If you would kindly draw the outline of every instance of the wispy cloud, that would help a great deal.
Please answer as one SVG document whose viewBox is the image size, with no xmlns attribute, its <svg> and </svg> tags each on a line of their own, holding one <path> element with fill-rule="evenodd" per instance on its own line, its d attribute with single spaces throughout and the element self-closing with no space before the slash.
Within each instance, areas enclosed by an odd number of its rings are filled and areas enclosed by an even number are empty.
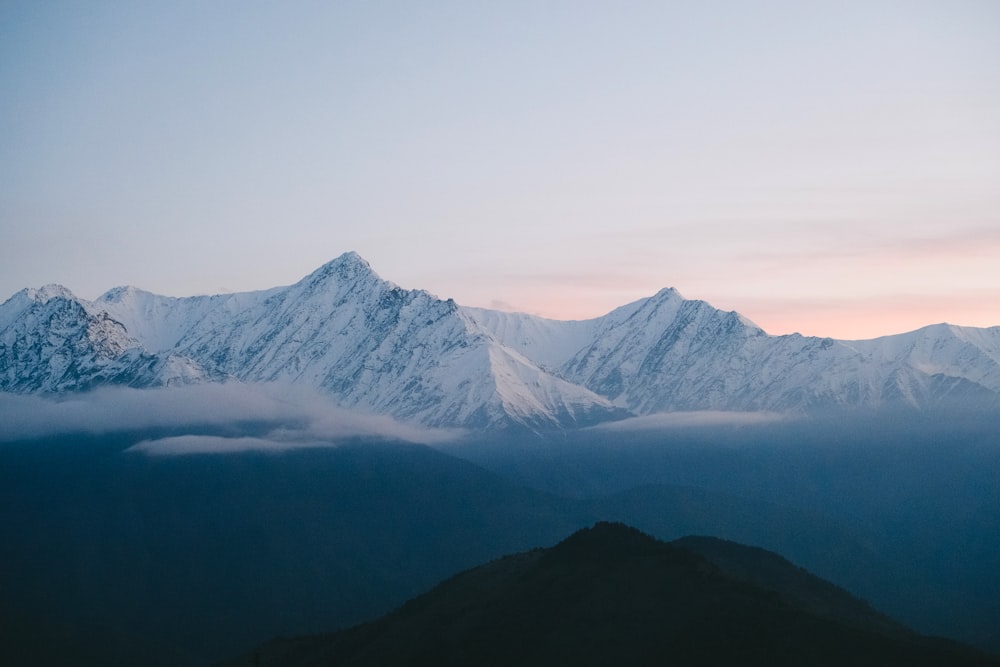
<svg viewBox="0 0 1000 667">
<path fill-rule="evenodd" d="M 223 427 L 255 424 L 267 433 L 261 438 L 210 438 L 203 448 L 218 451 L 312 446 L 351 437 L 372 436 L 431 444 L 447 441 L 457 436 L 460 431 L 429 428 L 397 421 L 391 418 L 337 407 L 329 398 L 310 392 L 278 385 L 250 385 L 230 383 L 152 389 L 108 388 L 61 398 L 0 394 L 0 442 L 78 432 L 96 434 L 155 428 L 189 428 L 195 431 L 207 427 Z M 139 450 L 149 453 L 165 453 L 172 445 L 184 450 L 197 449 L 195 441 L 168 438 L 156 445 L 148 444 Z"/>
<path fill-rule="evenodd" d="M 600 424 L 590 428 L 590 430 L 619 431 L 654 430 L 689 427 L 732 426 L 773 423 L 792 420 L 792 416 L 785 413 L 767 412 L 703 411 L 661 413 Z"/>
<path fill-rule="evenodd" d="M 252 451 L 272 452 L 285 451 L 289 449 L 310 446 L 303 443 L 291 442 L 284 442 L 252 437 L 236 437 L 232 438 L 202 435 L 185 435 L 180 436 L 142 441 L 125 451 L 156 456 L 172 456 L 202 454 L 222 454 Z M 311 445 L 329 447 L 330 443 L 324 442 Z"/>
<path fill-rule="evenodd" d="M 937 258 L 944 254 L 965 257 L 987 255 L 995 257 L 1000 256 L 1000 220 L 994 226 L 964 229 L 937 235 L 907 237 L 879 243 L 873 248 L 916 259 Z"/>
<path fill-rule="evenodd" d="M 880 237 L 854 233 L 850 234 L 838 233 L 833 227 L 820 244 L 815 237 L 809 239 L 803 238 L 801 243 L 772 244 L 760 249 L 749 247 L 737 256 L 738 261 L 753 264 L 773 264 L 777 262 L 790 269 L 817 261 L 873 258 L 882 261 L 938 261 L 944 258 L 955 257 L 997 256 L 1000 252 L 1000 222 L 996 226 L 961 229 L 938 234 L 894 235 L 890 237 Z"/>
</svg>

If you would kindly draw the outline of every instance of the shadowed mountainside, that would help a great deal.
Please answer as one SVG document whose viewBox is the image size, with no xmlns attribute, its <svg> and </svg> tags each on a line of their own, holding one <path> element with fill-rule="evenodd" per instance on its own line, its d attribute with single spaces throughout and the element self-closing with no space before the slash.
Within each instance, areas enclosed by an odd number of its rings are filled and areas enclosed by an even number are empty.
<svg viewBox="0 0 1000 667">
<path fill-rule="evenodd" d="M 64 437 L 5 444 L 0 451 L 0 608 L 32 632 L 0 628 L 5 639 L 37 638 L 20 646 L 50 656 L 49 636 L 92 639 L 75 664 L 113 664 L 107 650 L 87 662 L 93 648 L 123 646 L 118 655 L 147 651 L 168 664 L 205 665 L 277 636 L 295 636 L 347 627 L 379 616 L 455 573 L 506 554 L 548 544 L 598 520 L 622 521 L 667 541 L 691 534 L 712 535 L 769 549 L 858 594 L 920 633 L 947 636 L 996 652 L 997 452 L 995 430 L 965 430 L 944 441 L 904 438 L 894 446 L 883 431 L 855 444 L 800 441 L 798 429 L 784 436 L 771 429 L 705 433 L 687 443 L 680 433 L 658 435 L 645 447 L 637 434 L 592 444 L 576 438 L 559 446 L 537 442 L 509 452 L 533 475 L 521 475 L 496 460 L 489 470 L 423 446 L 356 440 L 327 448 L 160 457 L 129 450 L 137 441 L 167 436 L 173 432 Z M 550 481 L 548 492 L 523 485 L 526 479 Z M 66 664 L 62 661 L 31 660 L 29 664 Z"/>
<path fill-rule="evenodd" d="M 623 524 L 598 523 L 549 548 L 508 556 L 457 575 L 378 621 L 328 635 L 277 640 L 225 665 L 392 665 L 415 664 L 456 665 L 756 664 L 867 665 L 986 665 L 1000 662 L 950 642 L 919 637 L 879 615 L 849 594 L 808 574 L 775 555 L 723 541 L 694 538 L 668 545 Z M 685 544 L 713 553 L 711 559 L 680 545 Z"/>
</svg>

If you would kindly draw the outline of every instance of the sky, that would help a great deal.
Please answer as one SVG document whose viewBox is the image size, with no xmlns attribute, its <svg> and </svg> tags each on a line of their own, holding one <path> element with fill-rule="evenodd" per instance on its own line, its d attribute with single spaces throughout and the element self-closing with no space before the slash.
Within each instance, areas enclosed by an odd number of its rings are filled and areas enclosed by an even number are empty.
<svg viewBox="0 0 1000 667">
<path fill-rule="evenodd" d="M 468 305 L 523 311 L 561 319 L 591 318 L 669 286 L 725 310 L 737 310 L 767 330 L 857 339 L 895 333 L 942 321 L 971 326 L 1000 326 L 1000 3 L 993 0 L 888 1 L 518 2 L 193 2 L 4 0 L 0 5 L 0 301 L 22 288 L 59 282 L 88 300 L 123 283 L 174 297 L 289 285 L 345 251 L 358 251 L 383 278 Z"/>
</svg>

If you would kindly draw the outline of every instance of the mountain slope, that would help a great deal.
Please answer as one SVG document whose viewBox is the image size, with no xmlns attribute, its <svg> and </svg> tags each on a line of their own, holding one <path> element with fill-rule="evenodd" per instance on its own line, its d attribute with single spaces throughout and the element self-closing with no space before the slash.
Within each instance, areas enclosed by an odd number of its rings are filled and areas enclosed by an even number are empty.
<svg viewBox="0 0 1000 667">
<path fill-rule="evenodd" d="M 775 591 L 791 604 L 815 615 L 831 619 L 848 626 L 873 629 L 892 638 L 907 638 L 911 634 L 905 627 L 871 608 L 865 601 L 793 564 L 778 554 L 763 549 L 713 537 L 689 536 L 670 542 L 676 546 L 684 548 L 700 555 L 731 576 L 769 590 Z"/>
<path fill-rule="evenodd" d="M 245 310 L 258 304 L 280 288 L 266 291 L 178 298 L 157 295 L 129 286 L 110 289 L 88 307 L 93 312 L 104 312 L 124 325 L 129 332 L 147 349 L 153 352 L 169 351 L 175 349 L 181 340 L 192 332 L 223 326 Z"/>
<path fill-rule="evenodd" d="M 771 336 L 738 313 L 719 310 L 702 301 L 684 299 L 675 289 L 665 289 L 653 296 L 627 305 L 597 319 L 574 322 L 558 322 L 529 315 L 470 309 L 473 318 L 503 343 L 536 360 L 559 376 L 588 388 L 638 415 L 680 410 L 788 410 L 833 407 L 873 408 L 903 405 L 922 409 L 950 402 L 995 407 L 1000 395 L 1000 327 L 981 329 L 937 324 L 917 331 L 865 341 L 846 341 L 797 335 Z"/>
<path fill-rule="evenodd" d="M 246 382 L 292 382 L 319 389 L 335 397 L 340 404 L 430 425 L 477 427 L 517 424 L 533 427 L 571 426 L 613 416 L 616 411 L 604 397 L 550 375 L 526 358 L 506 348 L 464 315 L 452 300 L 443 301 L 421 290 L 405 290 L 378 277 L 367 263 L 353 252 L 325 265 L 293 286 L 273 291 L 232 318 L 211 326 L 196 325 L 176 344 L 180 352 Z"/>
<path fill-rule="evenodd" d="M 998 664 L 993 660 L 957 645 L 923 639 L 881 618 L 863 613 L 864 605 L 843 592 L 801 572 L 776 556 L 767 563 L 788 575 L 783 591 L 763 587 L 743 576 L 735 576 L 698 554 L 679 545 L 662 543 L 622 524 L 602 524 L 577 532 L 554 547 L 510 556 L 457 575 L 378 621 L 326 636 L 276 641 L 231 664 L 316 665 L 490 664 L 603 665 L 689 664 L 936 665 Z M 727 550 L 729 559 L 754 572 L 761 569 L 737 547 Z M 800 590 L 821 599 L 808 605 L 799 604 Z M 823 614 L 823 606 L 853 613 Z"/>
</svg>

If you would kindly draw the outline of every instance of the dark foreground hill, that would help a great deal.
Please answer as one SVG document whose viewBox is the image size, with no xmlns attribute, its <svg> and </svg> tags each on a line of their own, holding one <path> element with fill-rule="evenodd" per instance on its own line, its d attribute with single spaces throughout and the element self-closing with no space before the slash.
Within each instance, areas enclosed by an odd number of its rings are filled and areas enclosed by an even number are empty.
<svg viewBox="0 0 1000 667">
<path fill-rule="evenodd" d="M 457 575 L 377 621 L 332 634 L 273 641 L 226 665 L 304 666 L 309 665 L 627 665 L 664 664 L 709 665 L 725 664 L 808 665 L 1000 665 L 1000 661 L 953 643 L 919 636 L 870 609 L 865 603 L 768 552 L 718 540 L 699 537 L 666 544 L 622 524 L 598 523 L 549 548 L 508 556 Z"/>
</svg>

